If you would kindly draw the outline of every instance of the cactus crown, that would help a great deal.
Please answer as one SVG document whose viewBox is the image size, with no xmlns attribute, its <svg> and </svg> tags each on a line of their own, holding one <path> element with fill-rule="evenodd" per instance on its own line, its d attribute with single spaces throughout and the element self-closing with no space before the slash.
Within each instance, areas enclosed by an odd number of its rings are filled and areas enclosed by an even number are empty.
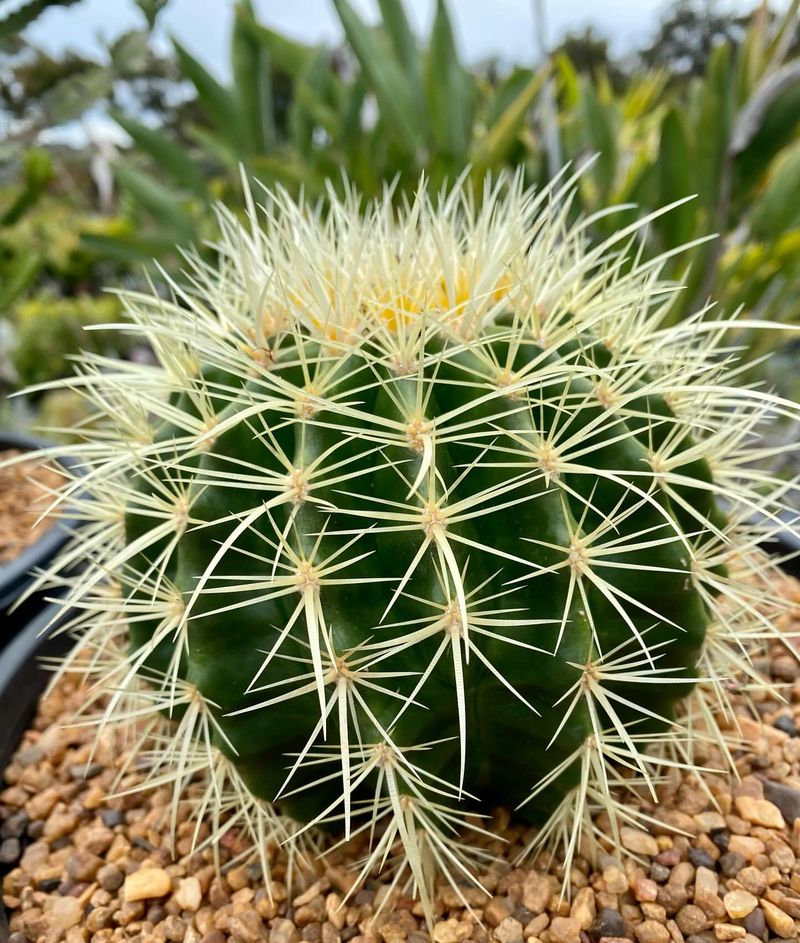
<svg viewBox="0 0 800 943">
<path fill-rule="evenodd" d="M 387 197 L 363 210 L 355 193 L 309 208 L 278 192 L 242 223 L 222 208 L 215 266 L 189 253 L 185 278 L 151 294 L 119 293 L 131 321 L 113 327 L 142 334 L 157 353 L 157 367 L 85 356 L 72 384 L 96 405 L 99 417 L 76 448 L 86 473 L 64 491 L 89 519 L 74 545 L 42 579 L 66 586 L 97 697 L 102 724 L 135 722 L 153 783 L 172 784 L 176 819 L 181 798 L 191 798 L 199 819 L 213 818 L 212 841 L 233 825 L 248 828 L 266 863 L 273 842 L 307 851 L 328 832 L 370 835 L 361 877 L 389 858 L 430 907 L 431 882 L 437 870 L 456 883 L 479 864 L 482 851 L 458 835 L 468 813 L 508 804 L 541 829 L 528 854 L 547 842 L 562 843 L 565 857 L 617 839 L 619 822 L 646 824 L 646 817 L 621 803 L 619 789 L 653 788 L 664 769 L 690 764 L 724 740 L 715 720 L 733 675 L 756 679 L 747 654 L 762 642 L 783 604 L 760 577 L 772 567 L 758 547 L 777 525 L 789 486 L 759 470 L 758 423 L 794 407 L 758 389 L 737 386 L 736 352 L 723 341 L 736 324 L 699 314 L 670 327 L 670 301 L 678 287 L 659 277 L 667 256 L 643 261 L 644 219 L 595 246 L 592 219 L 570 220 L 574 178 L 564 175 L 540 192 L 526 191 L 517 176 L 488 186 L 476 202 L 461 185 L 441 197 L 420 193 L 397 211 Z M 598 810 L 607 813 L 604 835 L 591 823 Z"/>
</svg>

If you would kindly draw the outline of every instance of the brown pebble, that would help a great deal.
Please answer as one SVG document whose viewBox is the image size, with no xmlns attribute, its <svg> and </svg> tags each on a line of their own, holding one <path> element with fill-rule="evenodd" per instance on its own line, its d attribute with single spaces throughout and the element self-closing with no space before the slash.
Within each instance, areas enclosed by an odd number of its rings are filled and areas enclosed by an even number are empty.
<svg viewBox="0 0 800 943">
<path fill-rule="evenodd" d="M 785 827 L 785 822 L 779 808 L 766 799 L 759 799 L 746 796 L 737 796 L 734 801 L 737 811 L 741 817 L 752 824 L 768 828 L 779 829 Z"/>
<path fill-rule="evenodd" d="M 296 928 L 290 919 L 275 919 L 269 934 L 269 943 L 296 943 L 298 937 Z"/>
<path fill-rule="evenodd" d="M 47 916 L 49 924 L 52 928 L 65 930 L 77 925 L 83 919 L 84 908 L 76 898 L 69 896 L 64 897 L 53 897 L 47 900 Z"/>
<path fill-rule="evenodd" d="M 66 871 L 69 877 L 78 881 L 90 881 L 94 879 L 103 863 L 102 858 L 87 851 L 77 851 L 68 859 Z"/>
<path fill-rule="evenodd" d="M 770 902 L 762 898 L 760 902 L 761 911 L 763 911 L 766 922 L 769 928 L 780 937 L 784 939 L 797 939 L 796 932 L 795 921 L 781 909 Z"/>
<path fill-rule="evenodd" d="M 229 927 L 231 934 L 237 937 L 245 943 L 256 943 L 267 938 L 267 930 L 258 914 L 253 910 L 246 910 L 231 919 Z"/>
<path fill-rule="evenodd" d="M 151 868 L 145 867 L 127 876 L 124 882 L 124 897 L 127 902 L 133 902 L 151 898 L 163 897 L 172 890 L 172 881 L 170 875 L 164 870 L 160 868 Z"/>
<path fill-rule="evenodd" d="M 653 920 L 647 920 L 639 924 L 635 929 L 635 936 L 638 943 L 669 943 L 670 939 L 670 934 L 664 925 Z"/>
<path fill-rule="evenodd" d="M 675 918 L 678 926 L 683 933 L 687 935 L 698 933 L 711 925 L 711 922 L 701 908 L 693 904 L 687 904 L 680 909 Z"/>
<path fill-rule="evenodd" d="M 549 929 L 549 937 L 552 943 L 580 943 L 581 935 L 581 931 L 580 927 L 576 921 L 569 917 L 565 917 L 557 916 L 552 919 Z"/>
</svg>

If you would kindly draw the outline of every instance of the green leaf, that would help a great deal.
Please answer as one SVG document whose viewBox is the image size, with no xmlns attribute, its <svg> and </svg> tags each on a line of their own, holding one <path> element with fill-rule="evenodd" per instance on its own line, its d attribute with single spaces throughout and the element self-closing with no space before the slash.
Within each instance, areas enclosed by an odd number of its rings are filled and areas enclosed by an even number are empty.
<svg viewBox="0 0 800 943">
<path fill-rule="evenodd" d="M 253 13 L 250 0 L 240 0 L 236 7 L 232 41 L 232 66 L 236 96 L 240 105 L 248 153 L 262 153 L 274 148 L 275 138 L 270 57 L 264 44 L 258 42 L 244 24 L 245 18 Z"/>
<path fill-rule="evenodd" d="M 32 148 L 25 155 L 23 163 L 24 167 L 24 184 L 19 191 L 11 206 L 0 215 L 0 226 L 11 226 L 20 220 L 24 215 L 39 199 L 53 178 L 54 174 L 51 158 L 47 151 L 40 148 Z"/>
<path fill-rule="evenodd" d="M 146 72 L 150 64 L 149 33 L 144 30 L 132 30 L 119 37 L 112 45 L 109 50 L 114 68 L 119 75 L 127 77 L 140 75 Z"/>
<path fill-rule="evenodd" d="M 668 112 L 662 124 L 658 160 L 659 205 L 666 205 L 690 195 L 693 191 L 690 168 L 691 164 L 685 124 L 679 112 L 674 109 Z M 666 247 L 673 247 L 689 241 L 693 235 L 696 210 L 691 201 L 681 205 L 658 217 L 657 223 Z"/>
<path fill-rule="evenodd" d="M 444 0 L 437 0 L 437 9 L 432 32 L 428 61 L 427 88 L 433 138 L 440 150 L 463 166 L 466 160 L 472 126 L 473 79 L 464 69 L 459 60 L 449 16 Z"/>
<path fill-rule="evenodd" d="M 133 168 L 117 163 L 114 168 L 115 177 L 122 189 L 132 197 L 138 206 L 144 209 L 165 228 L 173 233 L 176 241 L 188 242 L 193 238 L 195 231 L 193 221 L 181 205 L 178 195 L 154 178 Z"/>
<path fill-rule="evenodd" d="M 543 69 L 533 75 L 493 124 L 487 132 L 473 147 L 471 158 L 474 176 L 480 178 L 490 168 L 503 162 L 524 125 L 528 113 L 536 97 L 549 73 L 549 69 Z"/>
<path fill-rule="evenodd" d="M 580 113 L 582 118 L 584 135 L 586 144 L 599 155 L 591 171 L 598 184 L 603 197 L 609 193 L 613 185 L 617 168 L 617 143 L 616 132 L 612 118 L 612 108 L 601 103 L 595 93 L 593 85 L 585 79 L 581 84 L 581 96 Z"/>
<path fill-rule="evenodd" d="M 730 133 L 733 109 L 733 91 L 731 72 L 731 51 L 727 45 L 719 45 L 712 53 L 706 75 L 700 85 L 696 123 L 693 129 L 694 154 L 693 167 L 694 184 L 693 189 L 697 192 L 700 205 L 706 208 L 708 216 L 704 224 L 708 230 L 716 228 L 719 197 L 719 186 Z"/>
<path fill-rule="evenodd" d="M 412 96 L 417 105 L 421 117 L 425 102 L 422 77 L 422 64 L 418 42 L 409 23 L 402 0 L 378 0 L 382 18 L 384 31 L 389 39 L 396 57 L 410 86 Z"/>
<path fill-rule="evenodd" d="M 328 74 L 328 55 L 326 49 L 320 48 L 309 62 L 307 68 L 296 83 L 294 97 L 289 116 L 289 130 L 293 144 L 304 158 L 309 158 L 314 144 L 313 137 L 314 128 L 317 124 L 326 125 L 330 134 L 336 131 L 330 125 L 330 121 L 337 123 L 335 117 L 325 110 L 323 94 Z"/>
<path fill-rule="evenodd" d="M 25 293 L 37 276 L 44 262 L 43 256 L 35 250 L 27 249 L 10 262 L 3 263 L 2 278 L 0 285 L 0 311 L 7 312 L 16 300 Z"/>
<path fill-rule="evenodd" d="M 255 41 L 264 47 L 271 61 L 275 67 L 293 78 L 299 77 L 307 67 L 316 50 L 314 47 L 307 46 L 290 39 L 256 21 L 254 16 L 245 9 L 238 12 L 238 20 L 241 29 L 247 31 Z"/>
<path fill-rule="evenodd" d="M 177 41 L 173 40 L 174 45 L 182 72 L 193 84 L 211 122 L 222 136 L 229 142 L 229 146 L 239 155 L 244 156 L 245 145 L 241 113 L 238 103 L 229 90 L 225 88 L 183 47 Z"/>
<path fill-rule="evenodd" d="M 375 96 L 386 127 L 392 130 L 399 146 L 407 152 L 412 152 L 424 146 L 425 141 L 420 126 L 420 116 L 415 112 L 413 96 L 406 79 L 396 61 L 388 58 L 382 50 L 375 33 L 367 27 L 353 9 L 347 0 L 333 0 L 348 41 L 363 70 L 366 79 Z"/>
<path fill-rule="evenodd" d="M 571 110 L 578 107 L 580 102 L 580 77 L 571 60 L 565 54 L 561 53 L 556 56 L 557 73 L 562 100 L 566 109 Z"/>
<path fill-rule="evenodd" d="M 768 240 L 774 239 L 800 223 L 800 142 L 796 142 L 778 155 L 772 165 L 764 192 L 753 210 L 750 229 L 757 238 Z"/>
<path fill-rule="evenodd" d="M 44 114 L 41 126 L 56 126 L 77 119 L 99 101 L 108 98 L 112 92 L 114 79 L 112 71 L 108 67 L 98 65 L 79 73 L 60 80 L 42 96 L 41 104 Z"/>
<path fill-rule="evenodd" d="M 160 130 L 149 128 L 127 116 L 116 113 L 112 115 L 133 140 L 136 145 L 153 158 L 161 169 L 170 175 L 183 187 L 201 196 L 205 196 L 207 191 L 205 180 L 196 163 L 184 149 Z"/>
<path fill-rule="evenodd" d="M 392 44 L 397 59 L 409 76 L 416 75 L 418 81 L 421 77 L 421 66 L 418 45 L 408 20 L 402 0 L 377 0 L 380 10 L 384 28 Z"/>
<path fill-rule="evenodd" d="M 17 34 L 34 21 L 47 10 L 54 7 L 63 7 L 72 5 L 79 0 L 31 0 L 19 7 L 0 21 L 0 38 L 10 37 Z"/>
<path fill-rule="evenodd" d="M 113 236 L 100 234 L 82 233 L 80 239 L 82 248 L 102 259 L 111 259 L 125 263 L 135 263 L 148 262 L 165 256 L 175 251 L 175 242 L 170 238 L 126 235 Z"/>
</svg>

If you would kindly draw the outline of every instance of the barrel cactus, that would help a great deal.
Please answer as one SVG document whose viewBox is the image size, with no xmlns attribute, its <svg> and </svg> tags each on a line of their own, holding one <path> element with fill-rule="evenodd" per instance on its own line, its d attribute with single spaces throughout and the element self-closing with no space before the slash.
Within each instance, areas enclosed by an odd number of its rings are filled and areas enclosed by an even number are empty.
<svg viewBox="0 0 800 943">
<path fill-rule="evenodd" d="M 98 412 L 76 449 L 85 473 L 63 492 L 88 520 L 72 546 L 43 578 L 65 592 L 103 725 L 133 723 L 150 784 L 171 784 L 175 819 L 186 797 L 217 841 L 228 827 L 248 829 L 266 865 L 276 845 L 305 850 L 362 834 L 370 851 L 359 863 L 361 878 L 389 860 L 431 913 L 431 883 L 442 871 L 457 889 L 481 860 L 481 812 L 505 805 L 539 830 L 528 851 L 559 842 L 565 858 L 618 844 L 620 824 L 647 824 L 625 791 L 654 788 L 665 770 L 705 760 L 724 739 L 718 725 L 731 679 L 757 679 L 748 657 L 771 631 L 782 604 L 762 577 L 772 565 L 758 547 L 776 526 L 789 488 L 760 469 L 759 422 L 794 407 L 758 389 L 737 386 L 736 350 L 725 345 L 732 323 L 700 313 L 671 327 L 671 300 L 680 287 L 660 277 L 667 256 L 644 260 L 647 219 L 624 226 L 611 238 L 593 243 L 593 218 L 573 219 L 574 177 L 563 176 L 542 191 L 530 192 L 514 177 L 487 185 L 478 199 L 461 185 L 442 195 L 420 191 L 398 209 L 390 193 L 366 208 L 354 192 L 312 208 L 277 192 L 243 222 L 221 208 L 214 265 L 189 252 L 185 276 L 148 293 L 119 293 L 128 318 L 113 328 L 137 334 L 153 347 L 158 365 L 121 363 L 87 355 L 71 383 Z"/>
</svg>

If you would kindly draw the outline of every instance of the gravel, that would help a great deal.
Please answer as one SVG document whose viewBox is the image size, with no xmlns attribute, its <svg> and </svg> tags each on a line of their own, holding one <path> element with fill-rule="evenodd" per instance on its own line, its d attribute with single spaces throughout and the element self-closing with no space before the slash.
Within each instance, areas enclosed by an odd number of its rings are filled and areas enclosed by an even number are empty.
<svg viewBox="0 0 800 943">
<path fill-rule="evenodd" d="M 38 715 L 5 773 L 0 799 L 0 855 L 3 901 L 10 913 L 11 943 L 409 943 L 589 943 L 755 943 L 800 939 L 800 739 L 795 735 L 800 717 L 800 676 L 788 668 L 786 651 L 775 645 L 760 664 L 782 685 L 785 704 L 755 690 L 732 695 L 742 731 L 752 748 L 734 753 L 740 780 L 709 776 L 704 785 L 689 774 L 666 777 L 656 808 L 636 800 L 653 819 L 649 831 L 623 828 L 622 841 L 636 859 L 601 855 L 595 866 L 577 856 L 568 877 L 569 894 L 562 897 L 559 865 L 544 854 L 526 869 L 510 864 L 533 833 L 503 810 L 494 811 L 491 830 L 507 844 L 494 840 L 489 847 L 500 856 L 480 877 L 488 894 L 476 887 L 439 887 L 435 901 L 436 922 L 429 934 L 419 904 L 377 874 L 369 877 L 364 888 L 349 897 L 353 863 L 364 849 L 355 843 L 336 849 L 314 871 L 296 870 L 291 888 L 286 861 L 276 849 L 270 894 L 257 866 L 240 862 L 244 839 L 233 828 L 217 851 L 192 852 L 193 824 L 180 806 L 174 849 L 164 826 L 169 816 L 169 793 L 163 789 L 110 797 L 111 784 L 126 758 L 107 733 L 95 747 L 92 728 L 64 726 L 85 696 L 78 675 L 65 676 L 40 705 Z M 787 580 L 786 589 L 797 601 L 800 619 L 800 584 Z M 124 787 L 135 786 L 139 773 L 128 772 Z"/>
<path fill-rule="evenodd" d="M 63 484 L 63 476 L 53 469 L 44 466 L 41 460 L 29 460 L 2 468 L 2 463 L 24 454 L 18 450 L 0 450 L 0 565 L 11 561 L 37 540 L 57 520 L 53 514 L 36 524 L 38 517 L 52 498 L 48 492 Z"/>
</svg>

